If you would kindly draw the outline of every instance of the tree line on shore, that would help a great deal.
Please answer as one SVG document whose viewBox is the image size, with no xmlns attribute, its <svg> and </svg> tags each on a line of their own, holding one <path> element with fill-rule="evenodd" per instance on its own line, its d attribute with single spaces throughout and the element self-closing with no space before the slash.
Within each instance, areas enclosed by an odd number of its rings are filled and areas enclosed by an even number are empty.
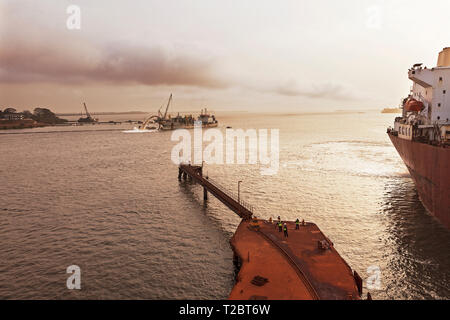
<svg viewBox="0 0 450 320">
<path fill-rule="evenodd" d="M 50 109 L 37 107 L 31 112 L 27 110 L 21 112 L 17 112 L 16 108 L 7 108 L 2 111 L 0 108 L 0 119 L 9 118 L 6 116 L 13 114 L 18 116 L 22 115 L 22 119 L 31 119 L 36 121 L 36 122 L 48 124 L 59 124 L 67 122 L 68 120 L 57 117 L 55 113 L 53 113 Z"/>
</svg>

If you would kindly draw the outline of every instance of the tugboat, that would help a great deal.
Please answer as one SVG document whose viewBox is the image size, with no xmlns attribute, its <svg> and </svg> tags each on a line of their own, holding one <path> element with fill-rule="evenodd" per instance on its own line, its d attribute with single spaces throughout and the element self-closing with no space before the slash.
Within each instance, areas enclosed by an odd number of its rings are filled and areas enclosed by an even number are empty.
<svg viewBox="0 0 450 320">
<path fill-rule="evenodd" d="M 159 130 L 163 131 L 179 129 L 181 128 L 188 129 L 194 128 L 195 123 L 201 122 L 202 127 L 205 128 L 218 127 L 218 122 L 214 115 L 209 114 L 206 108 L 201 110 L 201 114 L 196 118 L 192 114 L 188 115 L 182 115 L 181 116 L 179 112 L 175 117 L 168 115 L 168 110 L 173 97 L 171 93 L 164 114 L 160 113 L 161 107 L 158 111 L 157 115 L 153 115 L 148 116 L 146 120 L 142 124 L 139 128 L 141 130 Z"/>
<path fill-rule="evenodd" d="M 450 230 L 450 96 L 450 48 L 444 48 L 439 55 L 437 66 L 430 69 L 419 64 L 415 64 L 408 72 L 409 79 L 414 82 L 410 93 L 402 102 L 402 116 L 395 119 L 394 128 L 388 128 L 388 135 L 407 167 L 415 183 L 420 198 L 425 208 L 445 226 Z"/>
</svg>

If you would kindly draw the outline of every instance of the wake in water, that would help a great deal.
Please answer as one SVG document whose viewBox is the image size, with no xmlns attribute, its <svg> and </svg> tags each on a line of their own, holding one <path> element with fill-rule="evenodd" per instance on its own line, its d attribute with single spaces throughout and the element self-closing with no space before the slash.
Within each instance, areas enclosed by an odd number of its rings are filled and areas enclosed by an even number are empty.
<svg viewBox="0 0 450 320">
<path fill-rule="evenodd" d="M 135 127 L 131 130 L 126 130 L 122 132 L 125 133 L 149 133 L 156 132 L 159 130 L 155 129 L 140 129 L 136 127 Z"/>
</svg>

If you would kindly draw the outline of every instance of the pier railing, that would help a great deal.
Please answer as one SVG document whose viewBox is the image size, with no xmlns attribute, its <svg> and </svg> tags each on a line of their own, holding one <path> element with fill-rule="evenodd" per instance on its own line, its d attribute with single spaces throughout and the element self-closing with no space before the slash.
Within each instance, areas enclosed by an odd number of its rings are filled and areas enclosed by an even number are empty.
<svg viewBox="0 0 450 320">
<path fill-rule="evenodd" d="M 253 206 L 251 204 L 244 200 L 234 192 L 230 190 L 229 190 L 222 185 L 216 181 L 206 176 L 205 178 L 217 188 L 219 189 L 248 210 L 254 214 L 255 210 Z"/>
<path fill-rule="evenodd" d="M 204 199 L 207 199 L 207 194 L 208 192 L 214 195 L 214 196 L 242 218 L 245 219 L 251 219 L 254 214 L 254 207 L 250 204 L 244 200 L 240 199 L 240 197 L 233 192 L 224 187 L 219 183 L 208 177 L 204 177 L 202 173 L 203 169 L 201 166 L 194 166 L 187 164 L 180 164 L 179 169 L 179 173 L 178 177 L 180 181 L 182 177 L 185 179 L 189 176 L 193 180 L 203 186 L 204 190 Z"/>
</svg>

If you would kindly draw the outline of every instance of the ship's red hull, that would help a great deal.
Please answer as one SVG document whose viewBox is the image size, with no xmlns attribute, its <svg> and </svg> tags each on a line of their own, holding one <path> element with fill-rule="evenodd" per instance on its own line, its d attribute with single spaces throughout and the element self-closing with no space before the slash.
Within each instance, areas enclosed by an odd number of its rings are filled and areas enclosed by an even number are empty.
<svg viewBox="0 0 450 320">
<path fill-rule="evenodd" d="M 423 204 L 430 213 L 434 216 L 445 226 L 450 230 L 450 148 L 446 148 L 438 146 L 434 146 L 423 143 L 402 139 L 394 135 L 389 133 L 389 137 L 406 165 L 415 183 L 420 198 Z"/>
</svg>

